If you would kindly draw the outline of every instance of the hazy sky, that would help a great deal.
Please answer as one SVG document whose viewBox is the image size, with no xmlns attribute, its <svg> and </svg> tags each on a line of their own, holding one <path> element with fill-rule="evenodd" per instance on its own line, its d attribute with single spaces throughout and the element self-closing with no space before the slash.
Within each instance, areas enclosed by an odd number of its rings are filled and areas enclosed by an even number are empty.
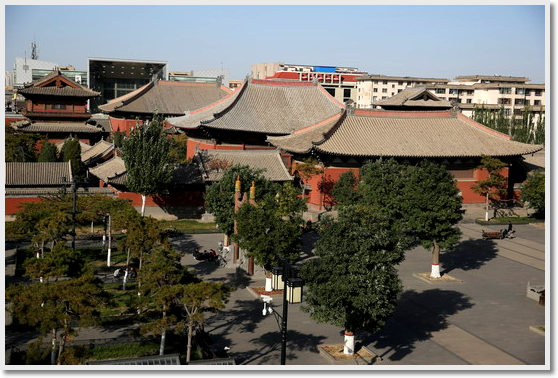
<svg viewBox="0 0 558 378">
<path fill-rule="evenodd" d="M 60 5 L 5 5 L 5 70 L 12 70 L 16 57 L 30 57 L 32 41 L 37 42 L 39 59 L 86 70 L 88 57 L 166 61 L 170 71 L 183 71 L 224 68 L 230 70 L 230 79 L 244 79 L 252 64 L 268 62 L 356 67 L 371 74 L 443 78 L 451 79 L 460 75 L 496 75 L 529 77 L 533 83 L 545 83 L 545 5 L 470 5 L 464 6 L 442 5 L 308 5 L 302 6 L 208 5 L 117 5 L 78 6 Z"/>
</svg>

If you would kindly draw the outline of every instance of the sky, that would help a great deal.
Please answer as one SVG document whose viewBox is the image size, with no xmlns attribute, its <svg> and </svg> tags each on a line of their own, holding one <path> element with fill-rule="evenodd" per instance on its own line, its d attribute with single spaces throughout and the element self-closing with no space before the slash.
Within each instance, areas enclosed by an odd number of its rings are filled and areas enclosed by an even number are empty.
<svg viewBox="0 0 558 378">
<path fill-rule="evenodd" d="M 245 79 L 252 64 L 275 62 L 316 65 L 354 67 L 371 74 L 452 79 L 461 75 L 495 75 L 529 77 L 532 83 L 545 83 L 545 5 L 382 5 L 358 3 L 354 5 L 227 5 L 134 5 L 142 2 L 117 5 L 17 5 L 13 3 L 4 7 L 5 33 L 5 70 L 12 70 L 17 56 L 30 58 L 32 41 L 37 44 L 39 60 L 54 62 L 62 66 L 72 65 L 79 70 L 87 70 L 87 58 L 102 58 L 167 61 L 169 71 L 185 71 L 209 69 L 228 69 L 232 80 Z"/>
</svg>

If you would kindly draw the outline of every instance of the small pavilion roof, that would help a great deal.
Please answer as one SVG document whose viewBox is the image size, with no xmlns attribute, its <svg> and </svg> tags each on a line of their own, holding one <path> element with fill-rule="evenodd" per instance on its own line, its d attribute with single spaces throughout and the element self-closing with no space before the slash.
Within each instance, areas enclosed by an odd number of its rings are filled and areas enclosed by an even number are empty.
<svg viewBox="0 0 558 378">
<path fill-rule="evenodd" d="M 445 108 L 449 109 L 452 106 L 450 102 L 439 98 L 427 90 L 427 88 L 422 86 L 417 87 L 411 87 L 407 88 L 393 96 L 384 100 L 374 102 L 374 105 L 385 107 L 410 107 L 417 108 L 415 107 L 430 108 L 434 107 L 437 108 Z"/>
<path fill-rule="evenodd" d="M 213 83 L 195 83 L 158 80 L 160 81 L 153 81 L 130 93 L 112 100 L 105 104 L 98 107 L 103 111 L 108 112 L 144 113 L 151 114 L 156 113 L 167 115 L 182 115 L 187 111 L 201 108 L 220 100 L 233 91 L 222 85 L 217 85 Z"/>
<path fill-rule="evenodd" d="M 90 169 L 89 172 L 100 179 L 106 183 L 108 183 L 112 177 L 118 176 L 126 172 L 124 160 L 120 157 L 116 155 L 110 159 L 103 163 L 98 165 L 95 167 Z"/>
<path fill-rule="evenodd" d="M 100 93 L 92 90 L 78 83 L 63 75 L 58 71 L 53 71 L 47 75 L 29 84 L 23 88 L 17 90 L 21 94 L 25 97 L 35 95 L 65 97 L 76 97 L 91 98 L 99 96 Z"/>
<path fill-rule="evenodd" d="M 195 156 L 195 159 L 199 166 L 203 180 L 213 182 L 218 181 L 222 178 L 226 168 L 237 165 L 246 165 L 258 170 L 263 169 L 263 176 L 272 181 L 290 181 L 294 179 L 290 174 L 282 159 L 279 151 L 275 149 L 266 149 L 264 150 L 199 150 Z M 212 166 L 212 162 L 226 163 L 225 167 Z"/>
<path fill-rule="evenodd" d="M 106 156 L 110 154 L 115 148 L 113 143 L 110 143 L 104 140 L 101 140 L 86 150 L 81 152 L 81 160 L 87 165 L 93 163 L 97 160 Z"/>
<path fill-rule="evenodd" d="M 342 120 L 324 141 L 315 144 L 314 148 L 319 152 L 336 155 L 367 157 L 404 157 L 425 158 L 448 157 L 478 157 L 485 155 L 497 157 L 518 156 L 533 153 L 542 149 L 541 145 L 526 144 L 510 140 L 509 136 L 502 134 L 476 122 L 461 114 L 448 111 L 431 112 L 387 111 L 364 111 L 360 110 Z"/>
<path fill-rule="evenodd" d="M 200 109 L 180 117 L 168 118 L 167 122 L 179 128 L 186 129 L 197 128 L 201 126 L 223 130 L 252 132 L 273 135 L 285 135 L 318 124 L 331 117 L 336 115 L 340 116 L 346 107 L 336 100 L 322 87 L 311 82 L 302 82 L 278 80 L 261 80 L 251 79 L 234 92 L 232 96 L 219 104 L 215 104 L 204 109 Z"/>
</svg>

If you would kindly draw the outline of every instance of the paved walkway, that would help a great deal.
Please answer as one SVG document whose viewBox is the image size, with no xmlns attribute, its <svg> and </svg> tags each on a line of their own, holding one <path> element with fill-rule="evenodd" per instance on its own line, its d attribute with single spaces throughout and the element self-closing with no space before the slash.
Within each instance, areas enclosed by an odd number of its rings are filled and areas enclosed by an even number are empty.
<svg viewBox="0 0 558 378">
<path fill-rule="evenodd" d="M 430 253 L 421 248 L 409 251 L 399 269 L 404 289 L 396 311 L 383 330 L 373 335 L 356 333 L 357 344 L 364 345 L 383 359 L 375 364 L 378 369 L 385 365 L 411 365 L 418 369 L 432 365 L 545 365 L 545 337 L 530 331 L 529 326 L 545 325 L 545 307 L 526 297 L 526 283 L 545 284 L 545 256 L 544 229 L 529 225 L 515 226 L 517 238 L 508 240 L 485 241 L 479 238 L 482 227 L 466 221 L 460 226 L 463 232 L 462 242 L 456 250 L 443 253 L 441 259 L 442 271 L 456 280 L 445 282 L 432 282 L 417 278 L 417 273 L 429 272 Z M 263 303 L 248 287 L 264 286 L 264 273 L 259 268 L 251 278 L 232 264 L 220 268 L 211 263 L 195 261 L 189 252 L 194 246 L 203 249 L 215 248 L 222 235 L 217 234 L 185 236 L 174 241 L 177 249 L 185 253 L 182 262 L 194 269 L 207 280 L 224 282 L 237 287 L 224 310 L 208 317 L 206 328 L 215 343 L 211 346 L 218 352 L 225 346 L 231 347 L 230 355 L 241 365 L 264 365 L 279 364 L 281 339 L 277 318 L 273 315 L 262 316 Z M 301 305 L 289 305 L 287 342 L 287 365 L 328 365 L 329 361 L 319 354 L 318 345 L 342 344 L 343 340 L 342 330 L 331 325 L 317 323 L 301 310 Z M 124 329 L 98 331 L 91 329 L 82 331 L 78 339 L 114 337 L 129 331 Z M 282 296 L 273 296 L 273 307 L 277 313 L 282 314 Z M 309 253 L 310 243 L 305 248 Z M 6 265 L 6 275 L 10 268 Z"/>
</svg>

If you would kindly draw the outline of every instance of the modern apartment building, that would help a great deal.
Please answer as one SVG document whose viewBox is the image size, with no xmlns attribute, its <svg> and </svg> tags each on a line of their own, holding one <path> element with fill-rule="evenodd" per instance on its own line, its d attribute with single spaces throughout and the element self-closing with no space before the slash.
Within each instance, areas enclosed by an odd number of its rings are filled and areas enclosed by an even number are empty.
<svg viewBox="0 0 558 378">
<path fill-rule="evenodd" d="M 545 84 L 531 84 L 529 78 L 523 77 L 489 76 L 480 75 L 458 76 L 452 81 L 445 79 L 390 76 L 380 75 L 366 75 L 356 79 L 357 83 L 356 107 L 364 109 L 376 108 L 376 102 L 392 97 L 407 87 L 425 86 L 431 92 L 439 98 L 451 102 L 459 107 L 464 115 L 471 117 L 475 106 L 484 106 L 485 109 L 498 110 L 503 106 L 506 117 L 521 117 L 527 104 L 535 116 L 537 118 L 545 113 Z"/>
<path fill-rule="evenodd" d="M 490 76 L 476 75 L 470 76 L 459 76 L 447 84 L 438 84 L 426 86 L 438 97 L 456 103 L 464 115 L 471 117 L 475 106 L 482 106 L 486 109 L 497 110 L 504 106 L 505 117 L 522 117 L 525 108 L 527 105 L 536 117 L 545 114 L 545 84 L 531 84 L 529 78 L 523 77 Z"/>
<path fill-rule="evenodd" d="M 315 81 L 321 85 L 330 95 L 340 102 L 353 104 L 355 101 L 357 93 L 357 79 L 363 75 L 367 75 L 367 72 L 361 72 L 358 68 L 333 66 L 277 63 L 259 63 L 251 66 L 252 79 L 273 79 L 292 80 L 304 82 L 311 82 Z"/>
<path fill-rule="evenodd" d="M 447 84 L 450 80 L 439 78 L 424 78 L 396 76 L 376 75 L 365 75 L 356 78 L 357 86 L 355 104 L 356 102 L 356 108 L 367 109 L 375 108 L 374 103 L 378 101 L 387 99 L 394 96 L 408 87 L 429 86 L 440 84 Z"/>
</svg>

